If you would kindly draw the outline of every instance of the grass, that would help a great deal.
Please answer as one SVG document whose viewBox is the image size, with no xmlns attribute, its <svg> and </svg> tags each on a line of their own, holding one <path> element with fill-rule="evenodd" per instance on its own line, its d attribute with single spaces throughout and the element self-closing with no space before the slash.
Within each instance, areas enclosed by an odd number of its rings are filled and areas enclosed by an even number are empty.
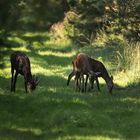
<svg viewBox="0 0 140 140">
<path fill-rule="evenodd" d="M 49 41 L 47 35 L 43 34 L 43 41 L 41 37 L 41 33 L 36 34 L 27 33 L 19 37 L 10 38 L 10 41 L 12 41 L 19 45 L 12 46 L 8 48 L 3 46 L 0 48 L 3 53 L 3 64 L 0 70 L 0 140 L 47 140 L 45 139 L 54 140 L 74 140 L 72 139 L 81 140 L 115 140 L 140 139 L 140 96 L 139 92 L 140 90 L 139 86 L 125 88 L 124 90 L 114 89 L 113 95 L 109 95 L 104 81 L 100 79 L 102 92 L 93 91 L 95 92 L 87 92 L 87 94 L 77 93 L 74 90 L 74 79 L 67 88 L 66 84 L 68 74 L 72 71 L 71 60 L 74 57 L 78 50 L 77 46 L 72 46 L 70 42 L 60 43 L 53 43 Z M 32 73 L 40 77 L 41 80 L 36 90 L 30 94 L 26 94 L 23 86 L 24 82 L 22 76 L 19 76 L 16 88 L 16 93 L 10 93 L 10 68 L 9 55 L 16 50 L 22 50 L 29 56 L 31 63 Z M 104 62 L 109 71 L 113 72 L 112 66 L 105 54 L 109 54 L 110 50 L 87 48 L 83 48 L 78 51 L 85 52 Z M 115 73 L 115 84 L 125 87 L 125 82 L 119 77 L 120 73 Z M 36 37 L 42 40 L 36 42 Z M 26 42 L 30 39 L 29 43 Z"/>
</svg>

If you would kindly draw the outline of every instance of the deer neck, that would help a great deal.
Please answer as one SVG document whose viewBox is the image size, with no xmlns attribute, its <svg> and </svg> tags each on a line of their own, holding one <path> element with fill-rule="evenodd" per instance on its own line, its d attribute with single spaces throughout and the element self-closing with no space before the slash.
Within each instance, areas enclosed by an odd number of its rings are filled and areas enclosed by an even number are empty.
<svg viewBox="0 0 140 140">
<path fill-rule="evenodd" d="M 30 82 L 32 79 L 32 75 L 30 71 L 27 71 L 25 74 L 25 78 L 27 82 Z"/>
<path fill-rule="evenodd" d="M 102 77 L 108 85 L 109 81 L 110 83 L 110 78 L 108 73 L 106 72 L 105 72 Z"/>
</svg>

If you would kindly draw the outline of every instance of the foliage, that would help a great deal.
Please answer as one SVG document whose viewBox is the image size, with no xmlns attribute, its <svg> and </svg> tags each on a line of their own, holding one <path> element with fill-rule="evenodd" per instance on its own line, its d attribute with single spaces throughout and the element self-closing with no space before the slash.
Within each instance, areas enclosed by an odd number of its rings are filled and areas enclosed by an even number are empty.
<svg viewBox="0 0 140 140">
<path fill-rule="evenodd" d="M 1 0 L 0 5 L 1 10 L 0 17 L 0 30 L 2 30 L 6 32 L 13 30 L 18 30 L 16 29 L 25 30 L 31 30 L 44 29 L 48 29 L 52 23 L 53 23 L 59 20 L 63 17 L 63 8 L 61 4 L 61 0 L 60 2 L 52 0 L 39 0 L 41 1 L 35 0 L 26 1 L 20 0 L 12 0 L 14 1 L 8 0 Z M 56 15 L 58 16 L 53 16 Z"/>
<path fill-rule="evenodd" d="M 117 60 L 118 64 L 117 69 L 124 72 L 127 75 L 128 79 L 126 82 L 126 84 L 127 82 L 129 86 L 130 84 L 134 85 L 135 83 L 139 83 L 140 79 L 139 72 L 140 74 L 140 61 L 139 63 L 140 55 L 140 46 L 137 42 L 137 44 L 127 44 L 127 45 L 123 47 L 121 51 L 117 51 L 116 53 L 117 53 L 116 57 L 117 55 Z"/>
<path fill-rule="evenodd" d="M 140 4 L 138 0 L 134 0 L 132 1 L 128 0 L 122 1 L 124 0 L 109 0 L 103 1 L 105 0 L 100 1 L 96 0 L 92 1 L 86 0 L 83 0 L 79 1 L 75 1 L 75 5 L 71 5 L 71 1 L 69 1 L 71 11 L 75 12 L 75 18 L 68 17 L 69 19 L 69 24 L 71 24 L 75 27 L 73 29 L 74 34 L 73 35 L 69 34 L 70 38 L 79 43 L 82 45 L 89 44 L 91 45 L 94 41 L 96 39 L 97 35 L 101 29 L 102 30 L 105 31 L 107 35 L 112 34 L 116 35 L 121 34 L 125 37 L 130 41 L 139 41 L 140 39 L 140 30 L 139 32 L 140 27 L 139 12 L 140 7 L 139 9 Z"/>
<path fill-rule="evenodd" d="M 61 139 L 81 139 L 85 140 L 94 139 L 98 140 L 127 139 L 140 139 L 140 114 L 139 110 L 140 106 L 139 94 L 140 88 L 140 66 L 139 62 L 140 58 L 140 46 L 139 42 L 140 32 L 140 21 L 139 16 L 140 5 L 139 0 L 63 0 L 16 0 L 1 0 L 0 5 L 0 78 L 0 139 L 5 140 L 28 139 L 32 140 Z M 71 61 L 78 52 L 83 52 L 94 58 L 103 62 L 110 74 L 114 75 L 114 92 L 111 97 L 107 92 L 105 82 L 99 78 L 102 92 L 98 93 L 95 88 L 94 92 L 87 92 L 87 94 L 75 93 L 74 88 L 74 80 L 72 80 L 69 87 L 66 87 L 67 76 L 71 72 L 72 68 Z M 29 57 L 31 62 L 32 73 L 40 77 L 41 80 L 35 92 L 31 94 L 25 94 L 23 77 L 18 76 L 17 89 L 16 93 L 10 93 L 10 79 L 11 77 L 9 55 L 16 50 L 24 51 Z M 49 31 L 55 28 L 51 35 Z"/>
<path fill-rule="evenodd" d="M 94 1 L 88 0 L 77 0 L 79 1 L 71 0 L 62 0 L 58 1 L 52 0 L 39 0 L 41 1 L 33 0 L 28 1 L 18 0 L 12 0 L 14 1 L 6 0 L 1 0 L 0 5 L 1 10 L 0 17 L 0 35 L 1 41 L 0 39 L 1 45 L 6 36 L 10 36 L 10 31 L 17 30 L 48 30 L 55 23 L 59 22 L 63 22 L 65 29 L 60 33 L 63 39 L 68 36 L 73 40 L 83 45 L 92 44 L 96 38 L 100 30 L 104 30 L 108 34 L 121 34 L 126 37 L 130 41 L 139 41 L 139 32 L 140 27 L 139 13 L 140 5 L 139 0 L 123 0 L 125 1 L 119 0 L 99 0 L 101 1 L 95 0 Z M 65 21 L 67 18 L 67 24 Z M 68 14 L 73 13 L 75 14 Z"/>
</svg>

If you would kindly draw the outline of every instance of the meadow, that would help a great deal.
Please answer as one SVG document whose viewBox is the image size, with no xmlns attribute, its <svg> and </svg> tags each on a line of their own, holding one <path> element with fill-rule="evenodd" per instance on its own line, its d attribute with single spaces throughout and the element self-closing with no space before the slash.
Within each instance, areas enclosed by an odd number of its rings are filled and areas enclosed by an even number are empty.
<svg viewBox="0 0 140 140">
<path fill-rule="evenodd" d="M 121 71 L 117 70 L 122 68 L 124 59 L 121 60 L 121 56 L 113 46 L 103 47 L 97 47 L 93 48 L 89 47 L 79 47 L 73 44 L 69 41 L 58 42 L 50 41 L 47 33 L 16 33 L 7 39 L 10 45 L 4 46 L 0 46 L 1 55 L 0 72 L 0 140 L 125 140 L 129 139 L 136 140 L 140 139 L 140 88 L 139 79 L 134 77 L 134 75 L 138 75 L 136 70 L 139 70 L 139 65 L 135 68 L 131 69 L 128 71 L 125 69 Z M 70 86 L 66 86 L 68 74 L 72 71 L 72 66 L 71 61 L 78 52 L 84 52 L 90 56 L 103 62 L 110 74 L 114 75 L 114 82 L 115 86 L 113 91 L 113 95 L 109 95 L 105 82 L 101 79 L 99 79 L 100 82 L 101 92 L 98 92 L 96 86 L 93 92 L 81 93 L 75 92 L 74 79 L 70 82 Z M 18 50 L 22 51 L 29 56 L 31 63 L 31 67 L 32 73 L 41 79 L 37 88 L 34 92 L 26 94 L 24 87 L 24 81 L 22 76 L 18 76 L 15 94 L 10 92 L 10 80 L 11 76 L 10 67 L 10 62 L 9 58 L 11 53 Z M 118 56 L 114 57 L 117 52 Z M 120 61 L 121 65 L 117 65 Z"/>
</svg>

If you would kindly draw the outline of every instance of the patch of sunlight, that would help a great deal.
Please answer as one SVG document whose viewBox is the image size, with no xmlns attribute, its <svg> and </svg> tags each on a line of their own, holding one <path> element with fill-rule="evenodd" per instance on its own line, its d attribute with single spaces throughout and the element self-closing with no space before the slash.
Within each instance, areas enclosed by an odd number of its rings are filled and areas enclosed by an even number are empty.
<svg viewBox="0 0 140 140">
<path fill-rule="evenodd" d="M 43 133 L 41 129 L 35 128 L 19 128 L 16 126 L 12 126 L 12 129 L 16 129 L 17 131 L 24 132 L 29 132 L 29 131 L 36 135 L 41 135 Z"/>
<path fill-rule="evenodd" d="M 44 67 L 48 67 L 48 62 L 44 60 L 40 59 L 42 58 L 37 58 L 35 59 L 34 57 L 30 57 L 31 67 L 32 65 L 36 66 L 34 65 L 39 65 L 40 67 L 40 65 Z"/>
<path fill-rule="evenodd" d="M 5 94 L 5 91 L 4 90 L 0 88 L 0 94 L 3 95 Z"/>
<path fill-rule="evenodd" d="M 27 32 L 22 35 L 28 37 L 33 37 L 38 35 L 43 36 L 48 36 L 48 33 L 46 32 Z"/>
<path fill-rule="evenodd" d="M 48 39 L 45 43 L 46 46 L 52 46 L 52 45 L 54 46 L 58 46 L 60 48 L 65 48 L 67 46 L 71 46 L 72 43 L 71 40 L 66 40 L 62 41 L 62 39 L 60 42 L 58 41 L 55 42 L 51 40 L 48 41 Z"/>
<path fill-rule="evenodd" d="M 128 77 L 127 73 L 122 72 L 118 72 L 117 75 L 114 76 L 114 83 L 115 83 L 120 86 L 123 87 L 127 86 L 129 81 L 129 75 Z"/>
<path fill-rule="evenodd" d="M 36 41 L 35 40 L 32 44 L 34 49 L 40 49 L 41 45 L 40 42 Z"/>
<path fill-rule="evenodd" d="M 99 82 L 99 83 L 104 84 L 106 84 L 104 79 L 100 77 L 98 78 Z"/>
<path fill-rule="evenodd" d="M 32 64 L 31 67 L 31 71 L 34 73 L 39 73 L 45 75 L 47 74 L 45 73 L 49 74 L 47 73 L 51 74 L 53 73 L 49 70 L 40 66 L 36 64 Z"/>
<path fill-rule="evenodd" d="M 131 70 L 130 69 L 127 73 L 129 74 L 127 74 L 128 76 L 128 80 L 129 78 L 128 84 L 131 84 L 135 82 L 140 81 L 140 77 L 139 72 L 140 74 L 140 67 L 138 71 L 136 67 L 135 69 Z M 136 72 L 135 70 L 136 68 Z"/>
<path fill-rule="evenodd" d="M 56 73 L 55 74 L 63 75 L 63 77 L 66 73 L 68 69 L 66 66 L 62 67 L 63 66 L 59 66 L 55 65 L 57 66 L 50 67 L 54 69 L 51 70 Z M 71 69 L 70 73 L 72 71 Z"/>
<path fill-rule="evenodd" d="M 10 68 L 6 68 L 2 70 L 0 70 L 0 76 L 4 76 L 5 78 L 9 78 L 11 76 L 11 72 Z"/>
<path fill-rule="evenodd" d="M 73 98 L 72 102 L 76 104 L 81 103 L 79 104 L 88 105 L 86 101 L 85 103 L 85 101 L 78 98 Z"/>
<path fill-rule="evenodd" d="M 10 57 L 6 57 L 8 58 L 5 58 L 5 65 L 4 63 L 5 68 L 11 68 Z"/>
<path fill-rule="evenodd" d="M 120 101 L 125 102 L 130 102 L 134 104 L 140 103 L 140 99 L 136 98 L 127 97 L 125 98 L 120 99 Z"/>
<path fill-rule="evenodd" d="M 13 46 L 12 50 L 14 51 L 18 51 L 29 52 L 29 51 L 26 47 L 22 46 L 23 47 L 18 47 L 14 48 Z"/>
<path fill-rule="evenodd" d="M 14 41 L 20 44 L 24 44 L 25 42 L 25 41 L 18 37 L 15 37 L 11 36 L 13 37 L 8 37 L 9 42 L 10 41 Z"/>
<path fill-rule="evenodd" d="M 61 46 L 63 47 L 68 46 L 72 44 L 71 40 L 68 39 L 63 41 L 61 40 L 60 42 L 56 42 L 56 45 Z"/>
<path fill-rule="evenodd" d="M 73 51 L 68 53 L 64 53 L 57 51 L 59 52 L 48 51 L 50 50 L 43 51 L 39 50 L 38 53 L 39 55 L 44 56 L 53 55 L 59 57 L 65 57 L 63 58 L 67 57 L 71 57 L 75 55 L 75 51 Z"/>
<path fill-rule="evenodd" d="M 58 92 L 57 91 L 57 89 L 53 87 L 48 87 L 48 91 L 54 93 Z"/>
<path fill-rule="evenodd" d="M 55 65 L 51 66 L 48 66 L 50 67 L 43 69 L 46 70 L 47 74 L 50 75 L 50 74 L 53 75 L 60 77 L 63 77 L 63 79 L 66 75 L 67 70 L 66 69 L 68 68 L 64 67 Z M 42 72 L 42 71 L 41 70 L 41 72 Z"/>
<path fill-rule="evenodd" d="M 112 138 L 105 136 L 80 136 L 77 135 L 73 136 L 66 136 L 57 138 L 56 140 L 120 140 L 122 139 L 116 138 Z"/>
<path fill-rule="evenodd" d="M 32 131 L 35 135 L 39 135 L 43 134 L 42 130 L 40 129 L 34 128 L 29 129 L 31 130 L 31 133 Z"/>
<path fill-rule="evenodd" d="M 34 36 L 39 34 L 35 32 L 36 33 L 29 32 L 27 32 L 22 35 L 28 37 Z"/>
</svg>

